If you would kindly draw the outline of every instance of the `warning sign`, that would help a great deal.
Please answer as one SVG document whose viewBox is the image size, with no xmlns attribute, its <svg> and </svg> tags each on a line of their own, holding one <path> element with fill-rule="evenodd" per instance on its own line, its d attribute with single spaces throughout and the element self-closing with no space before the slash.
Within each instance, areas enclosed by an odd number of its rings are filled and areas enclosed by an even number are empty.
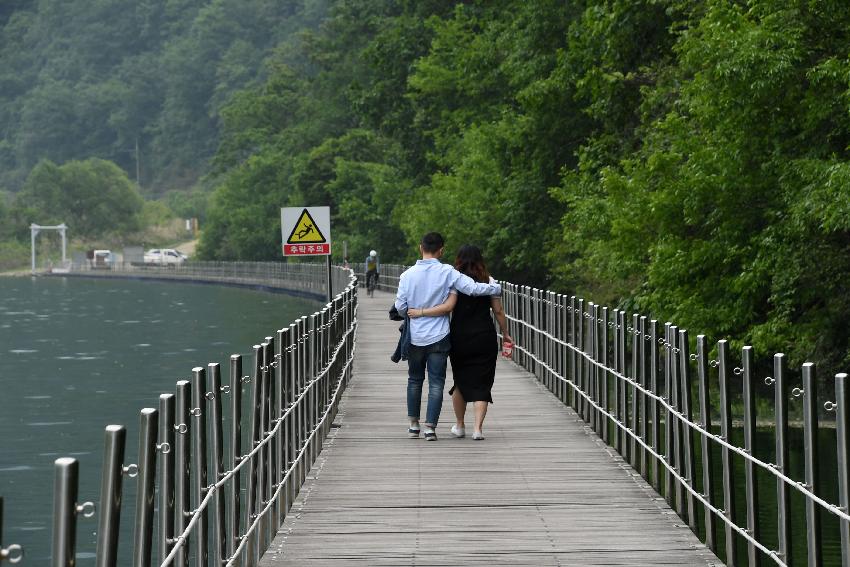
<svg viewBox="0 0 850 567">
<path fill-rule="evenodd" d="M 316 243 L 325 243 L 326 239 L 318 228 L 317 224 L 310 214 L 306 207 L 302 212 L 287 240 L 287 244 Z"/>
<path fill-rule="evenodd" d="M 295 208 L 281 208 L 281 225 L 283 244 L 283 256 L 302 255 L 329 255 L 331 251 L 330 226 L 330 216 L 329 207 L 295 207 Z"/>
</svg>

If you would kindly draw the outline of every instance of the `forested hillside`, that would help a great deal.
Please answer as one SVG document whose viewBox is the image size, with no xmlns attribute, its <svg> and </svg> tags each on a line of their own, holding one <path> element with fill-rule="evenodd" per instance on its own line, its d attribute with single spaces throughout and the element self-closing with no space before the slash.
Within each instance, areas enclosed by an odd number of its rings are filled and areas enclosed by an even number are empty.
<svg viewBox="0 0 850 567">
<path fill-rule="evenodd" d="M 213 189 L 199 251 L 206 259 L 279 259 L 281 205 L 331 205 L 334 242 L 347 241 L 353 262 L 375 247 L 386 261 L 411 261 L 421 233 L 438 229 L 447 237 L 449 253 L 466 241 L 481 245 L 496 275 L 646 312 L 710 336 L 754 344 L 760 352 L 786 351 L 796 363 L 807 357 L 834 367 L 850 367 L 850 334 L 844 320 L 850 309 L 850 57 L 850 4 L 842 0 L 469 0 L 151 0 L 13 1 L 0 7 L 0 189 L 37 195 L 36 184 L 71 160 L 98 158 L 115 162 L 134 180 L 136 140 L 140 147 L 141 187 L 149 194 L 202 184 Z M 98 161 L 86 167 L 112 171 Z"/>
<path fill-rule="evenodd" d="M 324 12 L 325 0 L 3 0 L 0 9 L 0 190 L 17 191 L 22 187 L 31 169 L 43 158 L 57 163 L 94 157 L 115 162 L 136 180 L 137 162 L 140 185 L 150 193 L 192 186 L 208 169 L 208 161 L 218 147 L 219 111 L 234 90 L 262 80 L 262 62 L 272 49 L 294 38 L 295 31 L 315 25 Z"/>
</svg>

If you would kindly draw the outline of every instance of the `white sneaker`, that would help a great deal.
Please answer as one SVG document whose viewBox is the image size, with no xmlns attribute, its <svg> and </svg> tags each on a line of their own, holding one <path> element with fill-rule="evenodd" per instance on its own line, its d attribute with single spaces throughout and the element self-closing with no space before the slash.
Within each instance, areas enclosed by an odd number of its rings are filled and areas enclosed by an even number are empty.
<svg viewBox="0 0 850 567">
<path fill-rule="evenodd" d="M 465 429 L 462 427 L 458 427 L 457 425 L 453 425 L 451 428 L 451 432 L 453 436 L 457 438 L 461 438 L 465 437 Z"/>
<path fill-rule="evenodd" d="M 436 441 L 437 437 L 435 432 L 433 428 L 430 428 L 426 427 L 424 431 L 424 437 L 425 441 Z"/>
<path fill-rule="evenodd" d="M 472 439 L 475 440 L 484 440 L 485 438 L 482 432 L 476 430 L 473 434 Z"/>
</svg>

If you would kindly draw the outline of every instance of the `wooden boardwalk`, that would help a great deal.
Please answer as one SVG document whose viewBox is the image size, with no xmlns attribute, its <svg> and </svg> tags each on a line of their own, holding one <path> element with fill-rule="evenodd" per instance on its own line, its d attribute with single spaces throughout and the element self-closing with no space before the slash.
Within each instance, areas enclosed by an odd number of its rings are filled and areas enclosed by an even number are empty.
<svg viewBox="0 0 850 567">
<path fill-rule="evenodd" d="M 687 528 L 665 502 L 567 407 L 539 385 L 535 378 L 508 361 L 499 361 L 492 407 L 485 422 L 485 441 L 452 438 L 448 429 L 454 421 L 450 398 L 446 395 L 436 443 L 406 438 L 406 363 L 394 364 L 388 359 L 398 338 L 397 325 L 386 318 L 392 295 L 376 293 L 375 298 L 361 297 L 354 377 L 344 398 L 337 423 L 291 511 L 261 563 L 262 567 L 333 565 L 395 565 L 428 566 L 491 565 L 533 566 L 548 565 L 674 565 L 701 566 L 722 564 Z M 466 429 L 471 433 L 471 406 Z"/>
</svg>

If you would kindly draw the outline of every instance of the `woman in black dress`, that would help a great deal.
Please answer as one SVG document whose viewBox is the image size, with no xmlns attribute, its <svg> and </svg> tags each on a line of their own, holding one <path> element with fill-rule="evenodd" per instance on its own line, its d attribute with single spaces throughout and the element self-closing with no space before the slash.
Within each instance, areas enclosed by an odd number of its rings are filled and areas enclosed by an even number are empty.
<svg viewBox="0 0 850 567">
<path fill-rule="evenodd" d="M 474 402 L 475 419 L 473 439 L 478 440 L 484 439 L 482 428 L 488 405 L 492 400 L 491 391 L 494 381 L 496 361 L 500 348 L 491 312 L 495 315 L 504 341 L 513 342 L 507 330 L 506 320 L 500 297 L 474 297 L 458 293 L 450 324 L 451 350 L 450 355 L 454 384 L 450 391 L 457 422 L 450 430 L 455 437 L 465 437 L 465 415 L 467 402 Z M 463 245 L 456 254 L 455 268 L 478 282 L 487 282 L 492 279 L 487 269 L 480 249 L 471 245 Z"/>
</svg>

